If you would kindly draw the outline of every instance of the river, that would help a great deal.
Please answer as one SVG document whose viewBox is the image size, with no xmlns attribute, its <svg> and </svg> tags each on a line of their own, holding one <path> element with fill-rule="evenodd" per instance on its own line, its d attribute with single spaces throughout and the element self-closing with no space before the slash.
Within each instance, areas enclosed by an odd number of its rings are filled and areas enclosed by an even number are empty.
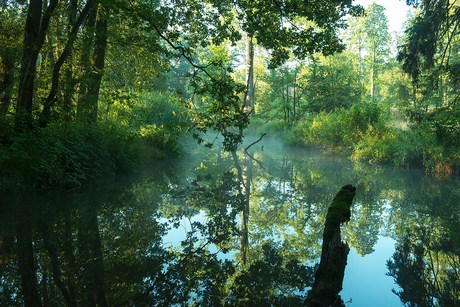
<svg viewBox="0 0 460 307">
<path fill-rule="evenodd" d="M 298 306 L 306 296 L 313 279 L 314 271 L 321 255 L 322 231 L 328 207 L 341 186 L 348 184 L 356 185 L 356 195 L 353 202 L 351 220 L 342 227 L 342 238 L 350 247 L 341 296 L 346 306 L 460 306 L 460 229 L 459 178 L 439 178 L 426 174 L 422 169 L 402 169 L 389 166 L 350 163 L 349 159 L 336 155 L 324 155 L 315 149 L 283 147 L 280 142 L 265 138 L 245 151 L 240 149 L 233 155 L 218 148 L 208 149 L 189 145 L 181 158 L 146 165 L 133 174 L 119 174 L 88 182 L 80 187 L 57 187 L 43 192 L 2 194 L 0 206 L 0 306 L 13 306 Z M 248 137 L 246 146 L 257 139 Z"/>
</svg>

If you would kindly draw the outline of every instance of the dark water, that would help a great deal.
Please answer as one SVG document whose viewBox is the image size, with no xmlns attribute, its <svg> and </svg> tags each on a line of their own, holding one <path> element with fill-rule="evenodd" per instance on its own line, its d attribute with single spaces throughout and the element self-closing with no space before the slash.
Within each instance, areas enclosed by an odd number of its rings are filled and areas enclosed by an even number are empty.
<svg viewBox="0 0 460 307">
<path fill-rule="evenodd" d="M 441 179 L 426 175 L 423 171 L 352 163 L 341 157 L 320 155 L 316 150 L 282 148 L 274 142 L 264 140 L 248 149 L 249 156 L 240 149 L 235 157 L 218 149 L 189 149 L 189 154 L 176 161 L 169 161 L 146 167 L 134 174 L 119 175 L 90 182 L 81 187 L 72 189 L 58 188 L 46 192 L 8 195 L 1 195 L 0 212 L 0 306 L 7 306 L 265 306 L 298 306 L 307 295 L 321 251 L 322 234 L 327 208 L 342 185 L 351 183 L 357 188 L 350 222 L 342 228 L 342 237 L 351 246 L 341 296 L 346 306 L 460 306 L 460 225 L 459 178 Z"/>
</svg>

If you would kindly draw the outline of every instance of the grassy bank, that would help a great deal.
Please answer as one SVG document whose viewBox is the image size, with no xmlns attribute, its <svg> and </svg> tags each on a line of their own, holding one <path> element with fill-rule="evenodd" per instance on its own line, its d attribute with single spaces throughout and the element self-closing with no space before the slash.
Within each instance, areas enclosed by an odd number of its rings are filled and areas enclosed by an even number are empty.
<svg viewBox="0 0 460 307">
<path fill-rule="evenodd" d="M 287 128 L 282 121 L 262 123 L 256 120 L 252 129 L 258 132 L 269 131 L 284 135 L 288 139 L 290 144 L 296 146 L 301 146 L 313 144 L 329 151 L 342 153 L 354 161 L 374 163 L 388 163 L 402 167 L 415 166 L 421 166 L 440 176 L 446 176 L 457 174 L 460 168 L 460 148 L 458 142 L 459 137 L 457 129 L 443 129 L 442 125 L 430 122 L 409 126 L 406 130 L 394 127 L 390 114 L 375 104 L 369 104 L 364 106 L 354 106 L 350 109 L 327 113 L 323 112 L 316 115 L 306 116 L 301 122 Z"/>
</svg>

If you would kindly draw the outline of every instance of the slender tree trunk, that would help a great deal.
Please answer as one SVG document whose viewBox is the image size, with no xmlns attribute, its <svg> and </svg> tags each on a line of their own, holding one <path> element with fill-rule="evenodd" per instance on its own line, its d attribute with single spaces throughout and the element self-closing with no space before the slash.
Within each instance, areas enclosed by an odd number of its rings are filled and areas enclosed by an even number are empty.
<svg viewBox="0 0 460 307">
<path fill-rule="evenodd" d="M 240 252 L 240 261 L 243 266 L 245 265 L 247 260 L 248 245 L 248 227 L 249 211 L 250 189 L 250 182 L 252 178 L 252 160 L 249 155 L 245 155 L 245 164 L 242 169 L 239 163 L 238 158 L 236 151 L 232 151 L 232 155 L 237 171 L 238 179 L 240 183 L 239 195 L 243 201 L 243 209 L 241 213 L 241 221 Z"/>
<path fill-rule="evenodd" d="M 66 125 L 70 120 L 70 114 L 72 107 L 72 99 L 74 91 L 75 83 L 72 67 L 67 67 L 64 72 L 65 78 L 65 84 L 63 96 L 64 118 L 63 118 Z M 69 26 L 67 32 L 68 36 L 72 35 L 72 31 L 75 26 L 74 25 L 77 18 L 78 3 L 77 0 L 70 0 L 69 18 Z M 69 56 L 69 63 L 73 62 L 73 56 L 71 53 Z M 85 19 L 88 15 L 91 10 L 88 10 Z"/>
<path fill-rule="evenodd" d="M 286 123 L 288 123 L 290 118 L 288 117 L 290 117 L 289 110 L 289 82 L 287 76 L 286 79 L 286 105 L 285 103 L 287 115 L 286 119 Z"/>
<path fill-rule="evenodd" d="M 76 297 L 75 284 L 77 268 L 73 245 L 72 220 L 72 214 L 70 211 L 65 214 L 64 227 L 64 235 L 63 246 L 64 256 L 68 265 L 67 282 L 67 287 L 69 290 L 70 300 L 76 302 Z"/>
<path fill-rule="evenodd" d="M 78 32 L 81 25 L 86 18 L 86 17 L 93 6 L 93 0 L 88 0 L 78 19 L 74 24 L 73 20 L 75 19 L 76 9 L 70 13 L 69 20 L 69 28 L 67 37 L 67 41 L 63 51 L 53 68 L 51 88 L 49 94 L 44 103 L 44 108 L 41 114 L 40 122 L 41 126 L 46 126 L 49 121 L 50 112 L 56 101 L 57 97 L 60 73 L 60 69 L 67 59 L 72 54 L 72 50 L 73 44 L 77 37 Z"/>
<path fill-rule="evenodd" d="M 52 14 L 58 4 L 58 0 L 50 0 L 49 4 L 42 16 L 42 0 L 30 0 L 27 15 L 25 26 L 21 64 L 19 77 L 18 96 L 16 108 L 15 130 L 20 131 L 32 127 L 32 113 L 34 90 L 34 85 L 37 69 L 36 63 L 38 58 L 39 53 L 43 45 Z"/>
<path fill-rule="evenodd" d="M 375 62 L 376 52 L 374 48 L 372 56 L 372 61 L 371 78 L 371 102 L 374 102 L 375 96 L 374 98 L 375 92 Z"/>
<path fill-rule="evenodd" d="M 90 246 L 92 251 L 93 258 L 91 262 L 92 271 L 96 306 L 100 306 L 103 307 L 108 306 L 106 301 L 105 290 L 105 274 L 103 258 L 101 239 L 99 232 L 98 225 L 97 216 L 95 212 L 89 217 L 89 221 L 88 229 L 90 234 L 90 238 L 92 241 Z"/>
<path fill-rule="evenodd" d="M 77 102 L 77 114 L 79 118 L 83 119 L 87 118 L 87 115 L 89 111 L 87 96 L 88 89 L 91 78 L 92 64 L 91 60 L 91 56 L 92 48 L 84 48 L 81 52 L 79 73 L 78 78 L 78 85 L 79 83 Z M 83 46 L 94 46 L 94 36 L 97 12 L 98 7 L 94 6 L 90 11 L 86 21 L 83 33 Z"/>
<path fill-rule="evenodd" d="M 292 117 L 295 122 L 296 116 L 296 90 L 297 72 L 297 68 L 296 66 L 294 73 L 293 91 L 293 113 Z"/>
<path fill-rule="evenodd" d="M 88 101 L 89 111 L 89 120 L 94 123 L 97 121 L 98 104 L 100 89 L 103 73 L 107 43 L 107 34 L 108 24 L 105 7 L 101 4 L 99 4 L 97 16 L 96 21 L 96 30 L 95 47 L 93 57 L 93 71 L 91 81 L 89 85 L 87 97 Z"/>
<path fill-rule="evenodd" d="M 364 74 L 364 67 L 362 57 L 362 48 L 363 47 L 359 46 L 359 57 L 360 75 L 360 79 L 358 82 L 358 84 L 364 94 L 365 81 Z"/>
<path fill-rule="evenodd" d="M 254 73 L 253 75 L 254 67 L 254 52 L 253 39 L 251 35 L 247 35 L 246 46 L 246 85 L 247 89 L 246 106 L 250 107 L 250 111 L 252 114 L 255 112 L 254 107 Z"/>
<path fill-rule="evenodd" d="M 436 102 L 436 109 L 443 106 L 443 97 L 444 99 L 443 90 L 444 92 L 443 85 L 443 81 L 442 74 L 439 78 L 439 82 L 438 93 L 439 96 L 437 101 Z"/>
<path fill-rule="evenodd" d="M 44 45 L 46 50 L 43 50 L 40 55 L 40 62 L 37 80 L 39 80 L 43 79 L 48 72 L 50 70 L 54 67 L 55 63 L 55 54 L 53 51 L 53 38 L 49 36 L 51 35 L 46 35 Z"/>
<path fill-rule="evenodd" d="M 103 307 L 107 306 L 107 303 L 105 295 L 105 274 L 103 256 L 101 238 L 99 232 L 97 216 L 94 208 L 88 208 L 86 212 L 81 212 L 81 224 L 79 228 L 79 240 L 80 244 L 79 248 L 79 252 L 85 259 L 83 268 L 84 272 L 84 277 L 80 273 L 80 279 L 83 283 L 86 289 L 86 301 L 84 305 L 94 307 Z"/>
<path fill-rule="evenodd" d="M 44 218 L 41 222 L 43 242 L 45 247 L 48 251 L 51 262 L 51 269 L 53 277 L 54 282 L 61 292 L 63 296 L 67 306 L 76 307 L 77 305 L 76 301 L 72 300 L 72 299 L 62 279 L 62 273 L 60 268 L 60 264 L 58 254 L 58 250 L 56 246 L 52 237 L 53 236 L 53 232 L 51 228 L 52 222 L 45 219 Z"/>
</svg>

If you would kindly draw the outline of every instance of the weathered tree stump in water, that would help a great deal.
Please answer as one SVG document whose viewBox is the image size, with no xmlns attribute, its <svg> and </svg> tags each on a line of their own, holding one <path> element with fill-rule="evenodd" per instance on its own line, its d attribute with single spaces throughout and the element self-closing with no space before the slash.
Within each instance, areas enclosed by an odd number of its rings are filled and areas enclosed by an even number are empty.
<svg viewBox="0 0 460 307">
<path fill-rule="evenodd" d="M 309 292 L 303 306 L 314 307 L 331 307 L 345 306 L 339 294 L 342 289 L 345 267 L 347 263 L 347 257 L 349 252 L 349 248 L 348 244 L 341 241 L 340 226 L 341 224 L 350 220 L 351 213 L 350 209 L 355 193 L 356 188 L 350 185 L 346 185 L 338 192 L 328 210 L 323 236 L 322 254 L 319 266 L 315 274 L 315 279 L 312 288 Z"/>
</svg>

